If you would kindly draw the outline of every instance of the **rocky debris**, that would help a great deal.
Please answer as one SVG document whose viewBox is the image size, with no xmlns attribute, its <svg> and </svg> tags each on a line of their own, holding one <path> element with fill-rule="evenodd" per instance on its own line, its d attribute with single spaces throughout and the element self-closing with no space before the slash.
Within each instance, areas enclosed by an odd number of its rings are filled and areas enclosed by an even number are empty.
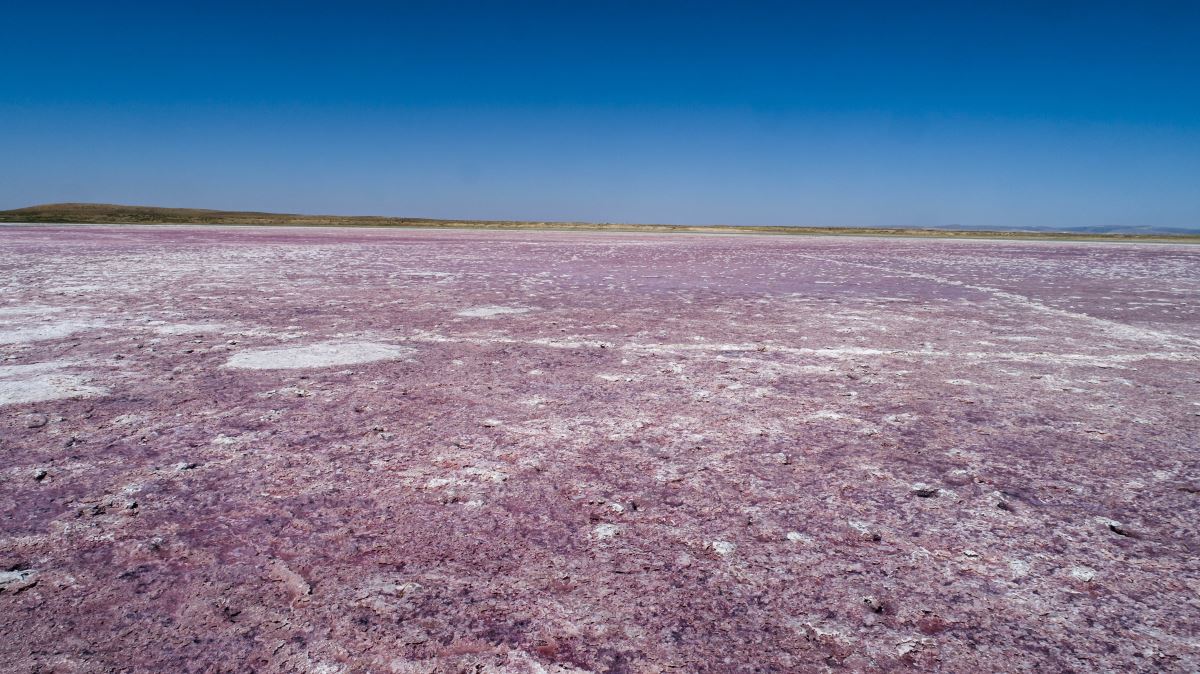
<svg viewBox="0 0 1200 674">
<path fill-rule="evenodd" d="M 0 572 L 0 593 L 16 593 L 35 585 L 37 582 L 36 578 L 37 572 L 31 569 L 11 569 L 11 570 Z"/>
<path fill-rule="evenodd" d="M 896 652 L 898 656 L 905 657 L 919 652 L 933 641 L 927 638 L 918 638 L 908 637 L 900 640 L 896 644 Z"/>
<path fill-rule="evenodd" d="M 23 417 L 23 423 L 26 428 L 34 429 L 46 426 L 49 420 L 48 415 L 37 413 L 31 413 L 33 414 L 28 414 Z"/>
<path fill-rule="evenodd" d="M 32 474 L 33 480 L 40 482 L 44 480 L 48 475 L 48 471 L 44 469 L 39 468 L 34 470 Z"/>
<path fill-rule="evenodd" d="M 861 598 L 861 603 L 870 611 L 877 614 L 885 612 L 886 607 L 886 603 L 875 595 L 868 595 Z"/>
<path fill-rule="evenodd" d="M 177 471 L 185 471 L 192 470 L 198 467 L 199 464 L 195 462 L 185 461 L 181 461 L 174 466 Z"/>
<path fill-rule="evenodd" d="M 912 486 L 911 493 L 916 496 L 922 498 L 928 498 L 937 496 L 940 492 L 938 488 L 921 483 Z"/>
<path fill-rule="evenodd" d="M 1003 511 L 1012 512 L 1014 509 L 1012 502 L 1003 492 L 995 491 L 990 494 L 990 498 L 995 507 Z"/>
</svg>

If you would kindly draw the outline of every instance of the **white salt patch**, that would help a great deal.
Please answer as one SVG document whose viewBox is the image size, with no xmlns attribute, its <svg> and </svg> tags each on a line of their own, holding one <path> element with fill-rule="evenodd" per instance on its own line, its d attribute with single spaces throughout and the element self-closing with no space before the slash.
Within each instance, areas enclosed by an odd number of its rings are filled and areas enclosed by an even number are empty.
<svg viewBox="0 0 1200 674">
<path fill-rule="evenodd" d="M 593 533 L 597 540 L 606 540 L 614 537 L 619 533 L 620 529 L 617 525 L 608 523 L 604 523 L 594 526 Z"/>
<path fill-rule="evenodd" d="M 317 368 L 400 359 L 411 355 L 414 350 L 410 348 L 386 344 L 366 342 L 325 342 L 303 346 L 243 351 L 231 357 L 225 366 L 244 369 L 288 369 Z"/>
<path fill-rule="evenodd" d="M 20 404 L 105 394 L 107 389 L 90 385 L 87 376 L 57 372 L 61 368 L 71 364 L 68 360 L 55 363 L 43 363 L 0 367 L 0 405 Z"/>
<path fill-rule="evenodd" d="M 61 307 L 56 307 L 40 305 L 20 305 L 18 306 L 0 307 L 0 317 L 15 316 L 44 315 L 52 313 L 60 312 L 64 309 Z"/>
<path fill-rule="evenodd" d="M 63 321 L 40 325 L 0 331 L 0 344 L 19 344 L 45 340 L 58 339 L 98 326 L 97 323 L 74 321 Z"/>
<path fill-rule="evenodd" d="M 228 326 L 217 323 L 200 323 L 192 324 L 183 323 L 179 324 L 171 324 L 154 326 L 153 331 L 158 334 L 165 335 L 184 335 L 214 333 L 224 331 Z"/>
<path fill-rule="evenodd" d="M 429 271 L 409 270 L 401 272 L 402 275 L 418 277 L 446 278 L 450 278 L 456 275 L 447 272 Z"/>
<path fill-rule="evenodd" d="M 34 375 L 50 372 L 54 372 L 70 365 L 74 365 L 74 361 L 64 360 L 59 361 L 14 365 L 0 366 L 0 379 L 7 379 L 22 378 Z"/>
<path fill-rule="evenodd" d="M 459 311 L 456 315 L 464 317 L 483 318 L 488 319 L 503 315 L 510 315 L 527 313 L 531 309 L 524 307 L 492 306 L 482 306 Z"/>
</svg>

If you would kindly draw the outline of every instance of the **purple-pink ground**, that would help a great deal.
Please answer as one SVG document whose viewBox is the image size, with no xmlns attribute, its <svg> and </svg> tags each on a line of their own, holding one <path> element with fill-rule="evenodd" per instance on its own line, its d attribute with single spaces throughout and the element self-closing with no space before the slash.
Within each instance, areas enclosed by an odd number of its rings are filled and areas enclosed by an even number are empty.
<svg viewBox="0 0 1200 674">
<path fill-rule="evenodd" d="M 4 672 L 781 672 L 925 670 L 949 672 L 1200 671 L 1200 247 L 1032 242 L 528 232 L 262 228 L 7 226 L 0 231 L 0 663 Z"/>
</svg>

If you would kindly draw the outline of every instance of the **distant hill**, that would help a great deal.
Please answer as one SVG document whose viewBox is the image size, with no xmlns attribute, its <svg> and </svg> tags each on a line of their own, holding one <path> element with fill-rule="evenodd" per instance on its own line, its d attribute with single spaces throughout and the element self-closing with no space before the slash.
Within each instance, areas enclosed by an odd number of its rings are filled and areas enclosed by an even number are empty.
<svg viewBox="0 0 1200 674">
<path fill-rule="evenodd" d="M 57 203 L 0 211 L 0 222 L 107 224 L 244 224 L 267 225 L 322 225 L 327 224 L 350 225 L 396 225 L 425 226 L 446 221 L 415 218 L 406 218 L 308 215 L 239 211 L 82 203 Z"/>
<path fill-rule="evenodd" d="M 588 230 L 715 233 L 757 233 L 787 235 L 849 235 L 972 238 L 1100 240 L 1145 240 L 1200 241 L 1200 231 L 1168 228 L 1078 228 L 1062 231 L 1039 229 L 1020 231 L 1002 231 L 960 226 L 917 228 L 752 226 L 636 224 L 534 221 L 483 220 L 457 220 L 401 217 L 315 215 L 81 203 L 57 203 L 0 211 L 0 223 L 141 224 L 170 224 L 410 227 Z"/>
</svg>

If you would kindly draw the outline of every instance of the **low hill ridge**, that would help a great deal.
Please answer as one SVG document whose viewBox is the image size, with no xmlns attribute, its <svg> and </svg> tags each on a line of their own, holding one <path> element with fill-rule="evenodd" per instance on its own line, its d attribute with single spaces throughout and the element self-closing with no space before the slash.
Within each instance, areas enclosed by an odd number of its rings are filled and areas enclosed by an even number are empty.
<svg viewBox="0 0 1200 674">
<path fill-rule="evenodd" d="M 808 235 L 849 235 L 972 238 L 1107 240 L 1145 240 L 1200 241 L 1200 233 L 1183 230 L 1158 231 L 1135 228 L 1131 231 L 1104 232 L 1092 227 L 1063 231 L 1037 230 L 1007 231 L 972 228 L 935 227 L 925 228 L 697 225 L 639 224 L 494 220 L 461 220 L 406 217 L 315 215 L 91 203 L 53 203 L 0 211 L 0 223 L 119 224 L 173 224 L 412 227 L 476 227 L 510 229 L 561 229 L 664 232 L 791 234 Z"/>
</svg>

